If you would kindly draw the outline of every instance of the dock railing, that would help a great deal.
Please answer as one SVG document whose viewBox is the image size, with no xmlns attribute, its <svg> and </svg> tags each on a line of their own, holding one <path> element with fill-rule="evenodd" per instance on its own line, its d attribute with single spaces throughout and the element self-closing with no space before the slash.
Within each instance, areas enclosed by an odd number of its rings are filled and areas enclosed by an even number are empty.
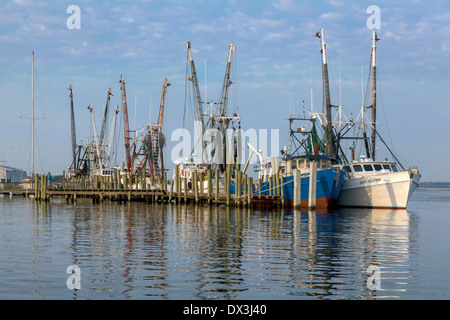
<svg viewBox="0 0 450 320">
<path fill-rule="evenodd" d="M 30 190 L 34 189 L 34 183 L 30 182 L 1 182 L 0 185 L 0 189 L 5 190 Z"/>
</svg>

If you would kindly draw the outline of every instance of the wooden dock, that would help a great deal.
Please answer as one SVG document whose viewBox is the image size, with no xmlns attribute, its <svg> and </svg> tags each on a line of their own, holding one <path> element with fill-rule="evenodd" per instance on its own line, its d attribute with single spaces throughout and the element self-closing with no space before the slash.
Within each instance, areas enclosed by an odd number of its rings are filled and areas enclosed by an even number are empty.
<svg viewBox="0 0 450 320">
<path fill-rule="evenodd" d="M 211 177 L 210 172 L 206 178 L 194 179 L 191 189 L 187 188 L 187 180 L 177 176 L 174 180 L 168 181 L 166 177 L 151 177 L 149 184 L 144 177 L 136 176 L 131 179 L 126 176 L 116 176 L 106 177 L 98 176 L 90 180 L 86 177 L 71 181 L 67 180 L 50 184 L 45 177 L 36 175 L 33 183 L 3 183 L 0 187 L 0 194 L 13 196 L 18 195 L 33 197 L 37 201 L 48 201 L 55 197 L 64 197 L 66 201 L 74 203 L 80 198 L 90 198 L 95 203 L 107 201 L 118 201 L 122 202 L 137 201 L 143 201 L 149 203 L 189 203 L 263 208 L 284 207 L 282 186 L 274 176 L 269 195 L 253 194 L 254 179 L 240 173 L 238 177 L 242 183 L 236 185 L 236 195 L 230 192 L 231 178 L 229 172 L 225 174 L 225 185 L 220 188 L 217 180 Z M 254 186 L 261 185 L 258 180 Z"/>
</svg>

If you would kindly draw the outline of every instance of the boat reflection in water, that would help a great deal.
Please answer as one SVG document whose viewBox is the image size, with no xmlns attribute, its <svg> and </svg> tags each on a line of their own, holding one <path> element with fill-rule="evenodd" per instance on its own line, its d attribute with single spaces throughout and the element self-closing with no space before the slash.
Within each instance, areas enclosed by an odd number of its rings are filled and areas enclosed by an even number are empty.
<svg viewBox="0 0 450 320">
<path fill-rule="evenodd" d="M 331 211 L 263 211 L 220 206 L 170 205 L 135 203 L 127 205 L 112 203 L 94 205 L 80 201 L 75 206 L 52 202 L 46 209 L 39 207 L 34 214 L 31 239 L 34 258 L 23 261 L 31 261 L 35 279 L 47 279 L 56 273 L 55 262 L 58 270 L 69 265 L 76 265 L 82 270 L 81 283 L 82 290 L 70 290 L 57 284 L 65 279 L 58 278 L 48 289 L 46 284 L 34 285 L 32 296 L 37 295 L 41 298 L 78 299 L 321 299 L 361 299 L 407 297 L 408 286 L 414 279 L 415 246 L 417 242 L 414 238 L 415 217 L 405 210 L 357 209 L 342 209 Z M 374 290 L 367 287 L 367 267 L 377 265 L 381 271 L 380 289 Z"/>
</svg>

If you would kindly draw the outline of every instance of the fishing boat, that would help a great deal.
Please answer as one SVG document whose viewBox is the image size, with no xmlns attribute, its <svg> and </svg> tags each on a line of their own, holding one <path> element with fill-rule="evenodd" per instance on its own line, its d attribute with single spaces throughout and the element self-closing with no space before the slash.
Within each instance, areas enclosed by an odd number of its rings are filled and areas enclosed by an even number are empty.
<svg viewBox="0 0 450 320">
<path fill-rule="evenodd" d="M 372 101 L 370 107 L 362 107 L 361 112 L 361 121 L 359 123 L 361 129 L 362 135 L 354 138 L 364 142 L 365 155 L 361 155 L 359 160 L 355 160 L 354 152 L 355 148 L 351 146 L 352 154 L 351 161 L 346 161 L 344 157 L 340 157 L 341 161 L 335 166 L 346 172 L 346 178 L 339 198 L 337 202 L 337 206 L 348 207 L 385 208 L 400 209 L 405 209 L 412 194 L 418 186 L 421 176 L 417 167 L 406 168 L 403 166 L 378 132 L 376 126 L 376 97 L 377 93 L 376 86 L 376 44 L 379 39 L 375 31 L 373 33 L 371 56 Z M 390 152 L 395 161 L 388 161 L 387 158 L 382 161 L 376 161 L 376 143 L 378 139 L 382 142 Z M 371 122 L 365 121 L 365 110 L 371 110 Z M 338 145 L 345 137 L 338 131 L 336 135 Z M 366 128 L 371 130 L 371 137 L 367 137 Z M 335 127 L 341 128 L 341 125 Z"/>
<path fill-rule="evenodd" d="M 340 167 L 333 166 L 338 163 L 336 158 L 330 155 L 325 132 L 321 138 L 315 124 L 318 119 L 317 114 L 311 113 L 309 117 L 295 115 L 290 115 L 289 120 L 289 138 L 288 145 L 284 148 L 282 160 L 280 167 L 279 172 L 283 179 L 284 202 L 287 207 L 298 206 L 301 208 L 307 208 L 330 209 L 335 207 L 341 191 L 344 182 L 345 174 Z M 307 122 L 307 124 L 296 128 L 298 121 L 302 123 Z M 299 179 L 295 181 L 295 175 L 299 175 Z M 295 203 L 295 198 L 299 199 L 299 203 Z"/>
<path fill-rule="evenodd" d="M 219 190 L 224 190 L 224 182 L 223 177 L 227 164 L 231 164 L 233 168 L 232 173 L 239 163 L 238 154 L 240 147 L 240 140 L 238 136 L 241 128 L 240 121 L 237 111 L 231 114 L 228 104 L 230 87 L 235 82 L 231 80 L 232 64 L 235 58 L 234 53 L 236 49 L 233 43 L 230 42 L 224 79 L 219 101 L 206 101 L 206 70 L 205 74 L 205 97 L 203 102 L 190 42 L 189 40 L 186 47 L 187 51 L 186 88 L 185 105 L 184 116 L 188 113 L 193 115 L 194 145 L 187 157 L 182 157 L 174 161 L 177 166 L 174 171 L 173 177 L 174 181 L 178 175 L 181 179 L 180 190 L 191 190 L 195 180 L 201 183 L 200 188 L 206 185 L 207 171 L 210 170 L 211 176 L 219 181 Z M 183 117 L 183 129 L 185 125 L 185 117 Z M 186 110 L 188 106 L 193 112 Z"/>
<path fill-rule="evenodd" d="M 285 170 L 286 174 L 284 180 L 284 196 L 285 206 L 290 207 L 294 207 L 294 192 L 300 192 L 300 208 L 314 207 L 310 202 L 315 201 L 315 208 L 322 209 L 330 209 L 335 208 L 343 186 L 345 174 L 340 168 L 332 167 L 336 160 L 332 157 L 325 155 L 302 155 L 284 158 L 281 167 L 281 171 Z M 300 175 L 300 187 L 295 188 L 294 183 L 294 171 L 298 171 Z M 311 190 L 315 190 L 314 200 L 311 197 Z M 311 181 L 317 185 L 312 189 Z"/>
<path fill-rule="evenodd" d="M 363 157 L 358 161 L 354 161 L 345 165 L 339 165 L 348 174 L 337 203 L 339 206 L 350 207 L 384 208 L 401 209 L 405 209 L 410 198 L 415 189 L 418 187 L 421 176 L 417 168 L 413 168 L 405 170 L 398 169 L 396 162 L 382 161 L 375 161 Z"/>
<path fill-rule="evenodd" d="M 282 152 L 281 165 L 276 164 L 272 170 L 282 178 L 283 198 L 286 207 L 292 207 L 324 209 L 330 209 L 335 207 L 345 180 L 345 173 L 338 165 L 333 146 L 333 137 L 331 117 L 331 108 L 328 75 L 328 71 L 326 50 L 324 41 L 322 41 L 321 49 L 323 84 L 323 92 L 326 110 L 324 131 L 321 138 L 316 124 L 319 118 L 318 114 L 311 112 L 308 117 L 305 113 L 301 115 L 289 114 L 289 142 Z M 271 188 L 270 180 L 261 184 L 261 194 L 270 194 Z M 296 127 L 299 122 L 308 124 Z M 270 167 L 275 165 L 271 162 Z"/>
<path fill-rule="evenodd" d="M 331 209 L 335 207 L 343 185 L 345 176 L 344 172 L 339 168 L 332 166 L 338 162 L 333 157 L 321 154 L 301 154 L 291 155 L 285 152 L 280 164 L 277 164 L 279 158 L 273 158 L 269 161 L 261 162 L 257 163 L 260 184 L 253 187 L 253 194 L 265 196 L 281 194 L 274 185 L 273 178 L 277 179 L 277 173 L 280 180 L 279 184 L 284 189 L 282 194 L 285 207 L 289 208 L 294 207 L 300 208 L 323 209 Z M 235 194 L 235 180 L 231 184 L 231 193 Z M 300 177 L 296 182 L 294 178 L 297 175 Z M 240 188 L 242 195 L 244 187 Z M 298 198 L 298 203 L 294 200 Z"/>
</svg>

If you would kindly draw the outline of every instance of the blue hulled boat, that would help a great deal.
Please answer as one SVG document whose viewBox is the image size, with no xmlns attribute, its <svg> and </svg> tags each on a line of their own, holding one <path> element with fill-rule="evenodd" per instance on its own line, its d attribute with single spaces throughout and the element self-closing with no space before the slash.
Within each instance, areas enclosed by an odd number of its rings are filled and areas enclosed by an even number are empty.
<svg viewBox="0 0 450 320">
<path fill-rule="evenodd" d="M 290 207 L 294 206 L 294 180 L 293 171 L 298 170 L 301 177 L 300 182 L 300 188 L 297 188 L 300 193 L 301 207 L 309 207 L 308 201 L 310 190 L 310 171 L 312 161 L 316 162 L 317 166 L 316 179 L 316 208 L 320 208 L 327 209 L 335 207 L 338 198 L 341 192 L 345 179 L 345 173 L 337 167 L 331 167 L 334 162 L 334 158 L 324 155 L 302 155 L 298 156 L 293 156 L 288 158 L 284 158 L 279 170 L 286 173 L 283 177 L 284 198 L 285 206 Z"/>
<path fill-rule="evenodd" d="M 299 192 L 300 200 L 299 207 L 304 208 L 309 207 L 310 184 L 310 173 L 313 161 L 317 167 L 316 175 L 316 208 L 325 209 L 334 208 L 341 191 L 345 178 L 345 173 L 337 167 L 331 167 L 335 162 L 334 158 L 326 155 L 297 155 L 283 158 L 278 170 L 280 182 L 283 188 L 283 196 L 285 207 L 294 207 L 294 192 Z M 258 185 L 254 185 L 252 190 L 254 195 L 259 195 L 266 196 L 274 194 L 269 175 L 261 175 L 268 177 L 261 182 L 261 189 L 260 191 Z M 300 175 L 300 188 L 294 188 L 294 171 L 298 171 Z M 235 194 L 236 187 L 233 180 L 230 190 L 232 194 Z M 272 170 L 271 163 L 266 163 L 265 167 Z M 241 194 L 243 194 L 243 185 L 241 188 Z"/>
</svg>

